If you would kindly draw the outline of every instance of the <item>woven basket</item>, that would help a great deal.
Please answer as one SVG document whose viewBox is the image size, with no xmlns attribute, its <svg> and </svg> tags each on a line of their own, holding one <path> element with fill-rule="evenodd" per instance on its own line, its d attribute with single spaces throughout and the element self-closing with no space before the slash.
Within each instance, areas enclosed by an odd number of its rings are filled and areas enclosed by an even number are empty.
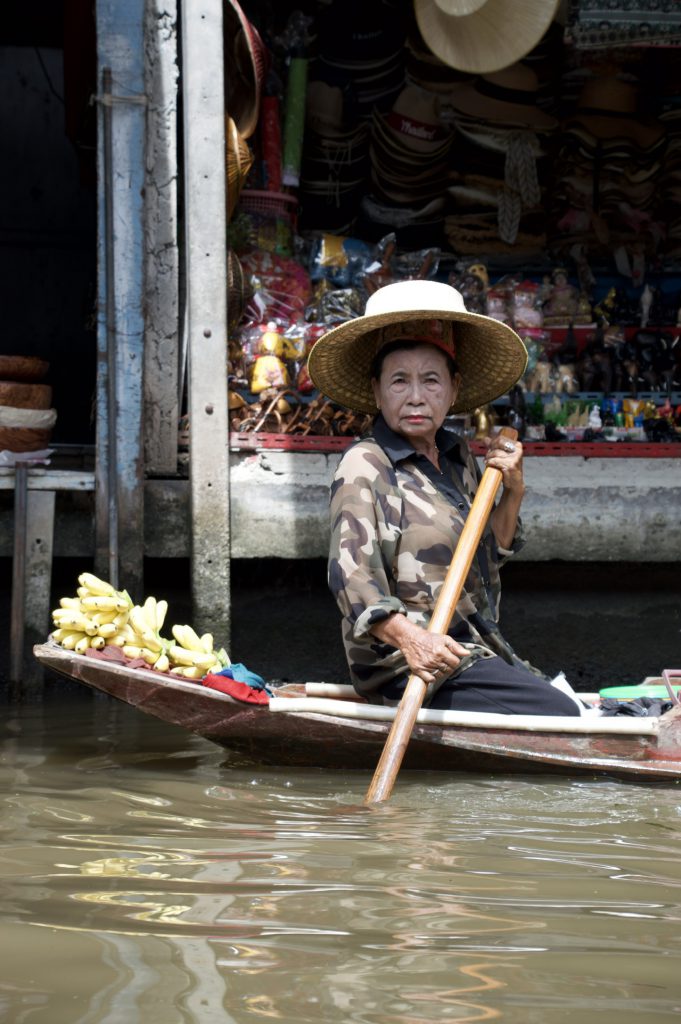
<svg viewBox="0 0 681 1024">
<path fill-rule="evenodd" d="M 226 120 L 226 164 L 227 186 L 227 202 L 228 220 L 232 217 L 233 213 L 253 162 L 253 155 L 246 140 L 241 136 L 233 119 L 227 115 Z"/>
<path fill-rule="evenodd" d="M 43 384 L 0 380 L 0 406 L 6 406 L 29 409 L 37 409 L 42 410 L 50 408 L 52 400 L 52 389 L 49 385 Z"/>
<path fill-rule="evenodd" d="M 50 438 L 52 433 L 50 429 L 42 429 L 22 427 L 0 427 L 0 451 L 7 450 L 13 452 L 27 452 L 41 450 L 49 446 Z"/>
<path fill-rule="evenodd" d="M 34 382 L 42 380 L 45 376 L 49 368 L 49 363 L 39 358 L 15 355 L 0 355 L 0 380 L 18 382 Z"/>
</svg>

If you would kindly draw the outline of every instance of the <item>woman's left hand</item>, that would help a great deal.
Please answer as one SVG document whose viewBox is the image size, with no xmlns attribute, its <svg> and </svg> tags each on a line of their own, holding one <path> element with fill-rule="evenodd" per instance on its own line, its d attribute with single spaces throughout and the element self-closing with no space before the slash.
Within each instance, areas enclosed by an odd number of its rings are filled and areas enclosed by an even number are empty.
<svg viewBox="0 0 681 1024">
<path fill-rule="evenodd" d="M 503 485 L 505 490 L 522 494 L 525 488 L 523 473 L 523 448 L 520 440 L 513 440 L 502 435 L 496 435 L 492 437 L 483 439 L 483 443 L 487 443 L 488 447 L 485 456 L 485 467 L 492 467 L 501 471 L 503 478 Z"/>
</svg>

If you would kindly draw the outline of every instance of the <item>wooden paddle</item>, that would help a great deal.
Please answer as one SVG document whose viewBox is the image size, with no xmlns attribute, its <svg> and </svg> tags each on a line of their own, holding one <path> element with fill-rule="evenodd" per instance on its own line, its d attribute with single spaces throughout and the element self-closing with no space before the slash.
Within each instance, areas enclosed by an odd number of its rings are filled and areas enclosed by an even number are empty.
<svg viewBox="0 0 681 1024">
<path fill-rule="evenodd" d="M 443 634 L 447 632 L 486 523 L 493 507 L 497 492 L 502 480 L 502 472 L 490 466 L 484 472 L 452 558 L 444 583 L 438 596 L 428 631 Z M 365 803 L 376 803 L 389 799 L 419 711 L 425 697 L 427 686 L 419 676 L 412 674 L 409 679 L 365 799 Z M 517 439 L 517 431 L 505 426 L 499 433 L 512 440 Z"/>
</svg>

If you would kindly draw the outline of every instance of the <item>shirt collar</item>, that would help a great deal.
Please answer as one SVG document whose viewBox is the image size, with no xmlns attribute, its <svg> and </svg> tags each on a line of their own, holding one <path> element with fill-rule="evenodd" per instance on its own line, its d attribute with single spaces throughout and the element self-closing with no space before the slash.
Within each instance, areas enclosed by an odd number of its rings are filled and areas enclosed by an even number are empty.
<svg viewBox="0 0 681 1024">
<path fill-rule="evenodd" d="M 372 432 L 375 439 L 386 453 L 394 465 L 399 462 L 419 454 L 406 438 L 391 430 L 380 412 L 374 422 Z M 465 461 L 462 450 L 463 442 L 461 438 L 452 428 L 443 426 L 436 433 L 435 440 L 439 452 L 464 465 Z"/>
</svg>

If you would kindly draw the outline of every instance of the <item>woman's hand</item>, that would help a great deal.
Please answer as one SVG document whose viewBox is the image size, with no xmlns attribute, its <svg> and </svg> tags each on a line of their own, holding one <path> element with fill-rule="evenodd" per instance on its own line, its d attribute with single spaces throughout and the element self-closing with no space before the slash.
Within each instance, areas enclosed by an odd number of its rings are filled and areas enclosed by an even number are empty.
<svg viewBox="0 0 681 1024">
<path fill-rule="evenodd" d="M 487 451 L 485 455 L 485 467 L 491 466 L 502 472 L 504 489 L 522 497 L 525 490 L 523 471 L 523 448 L 521 442 L 498 434 L 493 437 L 484 438 L 482 442 L 487 444 Z"/>
<path fill-rule="evenodd" d="M 498 434 L 493 437 L 483 439 L 488 446 L 485 458 L 485 468 L 490 467 L 498 469 L 502 474 L 503 490 L 498 503 L 491 516 L 491 523 L 498 545 L 504 549 L 510 549 L 516 532 L 520 508 L 525 491 L 525 485 L 523 473 L 523 450 L 521 442 Z"/>
<path fill-rule="evenodd" d="M 446 677 L 458 667 L 461 659 L 468 654 L 466 649 L 446 634 L 432 633 L 412 623 L 402 613 L 396 613 L 372 627 L 372 632 L 378 639 L 399 649 L 404 656 L 411 672 L 419 677 L 427 684 Z"/>
</svg>

